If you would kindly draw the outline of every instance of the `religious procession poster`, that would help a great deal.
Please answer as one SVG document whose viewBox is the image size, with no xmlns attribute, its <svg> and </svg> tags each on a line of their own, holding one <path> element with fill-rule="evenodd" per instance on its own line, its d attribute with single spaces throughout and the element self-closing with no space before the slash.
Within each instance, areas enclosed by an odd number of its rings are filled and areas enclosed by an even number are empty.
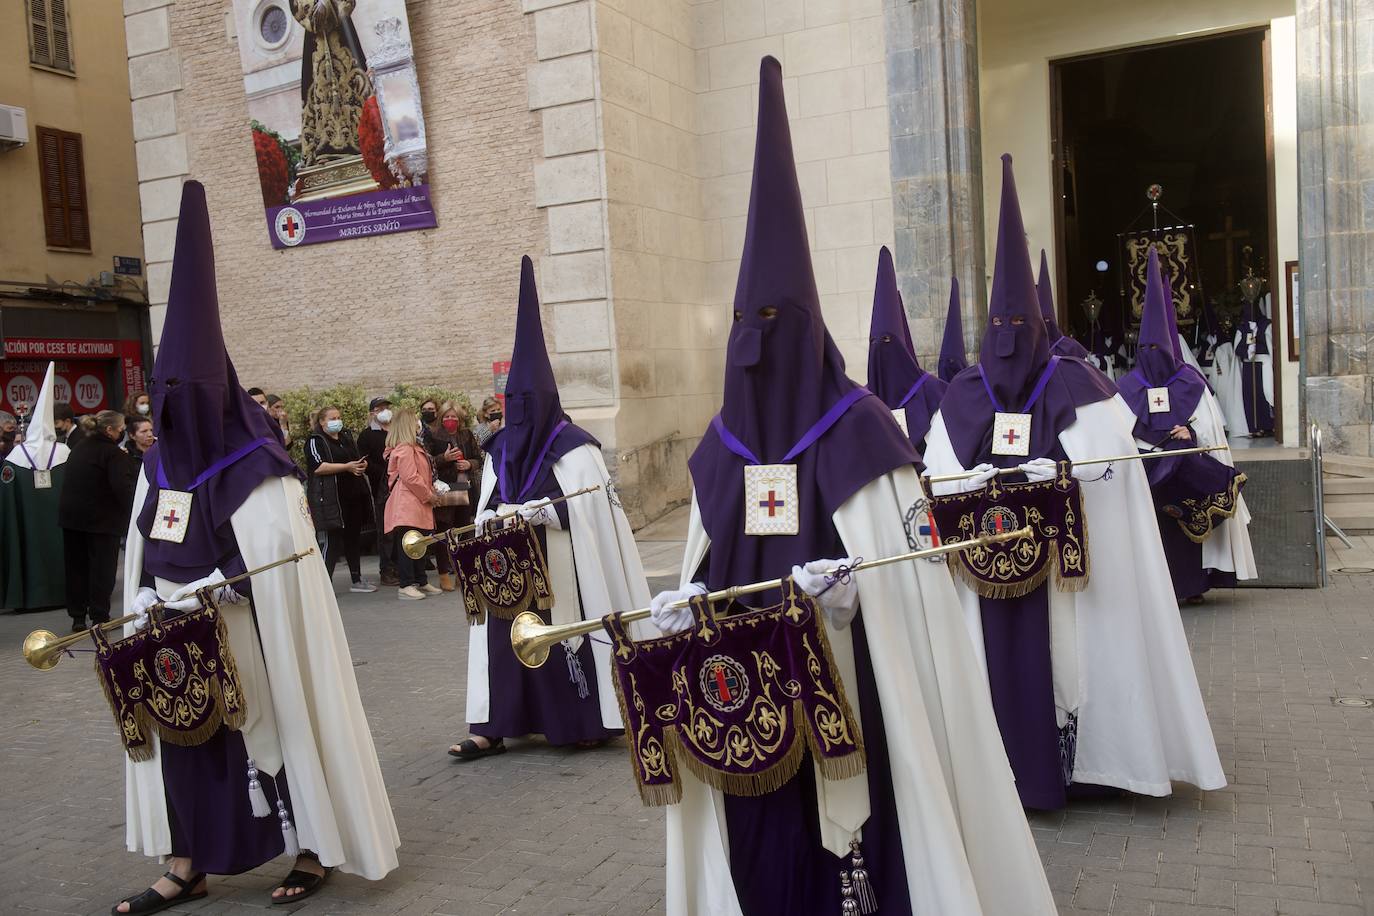
<svg viewBox="0 0 1374 916">
<path fill-rule="evenodd" d="M 276 249 L 435 227 L 437 223 L 430 197 L 425 122 L 404 0 L 232 0 L 249 117 L 248 127 L 255 151 L 269 240 Z"/>
</svg>

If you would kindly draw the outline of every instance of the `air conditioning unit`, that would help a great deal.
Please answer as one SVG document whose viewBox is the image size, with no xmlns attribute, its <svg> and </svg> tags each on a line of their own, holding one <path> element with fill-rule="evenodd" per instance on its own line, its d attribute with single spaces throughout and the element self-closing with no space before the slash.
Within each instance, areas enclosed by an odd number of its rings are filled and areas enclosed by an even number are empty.
<svg viewBox="0 0 1374 916">
<path fill-rule="evenodd" d="M 28 128 L 26 112 L 24 108 L 0 104 L 0 149 L 9 150 L 21 147 L 28 143 Z"/>
</svg>

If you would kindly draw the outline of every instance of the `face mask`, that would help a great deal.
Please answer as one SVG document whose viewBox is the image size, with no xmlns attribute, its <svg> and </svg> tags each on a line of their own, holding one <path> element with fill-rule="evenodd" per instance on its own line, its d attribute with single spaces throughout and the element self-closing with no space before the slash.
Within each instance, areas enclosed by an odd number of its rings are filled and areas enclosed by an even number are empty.
<svg viewBox="0 0 1374 916">
<path fill-rule="evenodd" d="M 147 403 L 139 403 L 136 407 L 136 411 L 141 415 L 147 415 L 150 411 L 150 405 Z"/>
<path fill-rule="evenodd" d="M 432 424 L 437 418 L 435 411 L 429 410 L 421 412 L 420 417 L 423 422 L 427 424 Z"/>
<path fill-rule="evenodd" d="M 459 424 L 457 418 L 447 418 L 442 421 L 443 428 L 448 432 L 453 433 L 458 429 Z"/>
<path fill-rule="evenodd" d="M 1010 327 L 1000 329 L 997 333 L 995 345 L 995 352 L 998 357 L 1005 358 L 1009 357 L 1015 352 L 1016 338 L 1016 332 Z"/>
<path fill-rule="evenodd" d="M 338 433 L 342 431 L 344 426 L 343 421 L 340 419 L 326 421 L 325 428 L 329 433 Z"/>
<path fill-rule="evenodd" d="M 389 423 L 392 419 L 393 413 L 389 408 L 378 412 L 376 415 L 376 420 L 380 423 L 384 424 Z"/>
<path fill-rule="evenodd" d="M 757 365 L 761 357 L 762 331 L 754 327 L 743 327 L 736 329 L 730 340 L 728 350 L 728 360 L 731 365 L 743 368 L 749 368 Z"/>
</svg>

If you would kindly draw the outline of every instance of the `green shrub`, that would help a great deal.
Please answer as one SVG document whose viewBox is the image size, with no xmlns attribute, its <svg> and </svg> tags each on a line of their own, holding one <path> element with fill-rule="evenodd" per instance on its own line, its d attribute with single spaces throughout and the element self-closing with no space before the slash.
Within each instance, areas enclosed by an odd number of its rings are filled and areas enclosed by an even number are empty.
<svg viewBox="0 0 1374 916">
<path fill-rule="evenodd" d="M 371 399 L 360 385 L 342 384 L 323 389 L 303 388 L 280 393 L 286 404 L 292 437 L 291 452 L 294 459 L 304 467 L 304 444 L 313 430 L 311 422 L 316 412 L 326 406 L 336 406 L 340 409 L 345 427 L 356 435 L 367 426 L 369 418 L 368 405 Z M 473 414 L 472 404 L 465 393 L 451 390 L 435 385 L 416 385 L 401 383 L 387 396 L 395 407 L 405 407 L 418 412 L 418 405 L 431 398 L 441 403 L 450 400 L 463 406 L 470 420 Z"/>
<path fill-rule="evenodd" d="M 432 399 L 439 403 L 446 401 L 452 401 L 463 408 L 470 423 L 474 413 L 471 401 L 465 393 L 447 389 L 437 385 L 415 385 L 400 382 L 388 396 L 394 407 L 404 407 L 418 412 L 418 406 L 426 400 Z"/>
</svg>

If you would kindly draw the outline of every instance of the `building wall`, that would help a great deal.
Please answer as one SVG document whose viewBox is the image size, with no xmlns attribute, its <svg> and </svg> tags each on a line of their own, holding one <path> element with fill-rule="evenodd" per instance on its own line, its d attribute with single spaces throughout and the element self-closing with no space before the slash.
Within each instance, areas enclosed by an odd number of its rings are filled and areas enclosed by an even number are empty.
<svg viewBox="0 0 1374 916">
<path fill-rule="evenodd" d="M 102 271 L 112 271 L 114 255 L 141 257 L 143 252 L 136 183 L 126 59 L 118 37 L 123 34 L 123 16 L 114 3 L 68 3 L 74 76 L 29 66 L 27 6 L 20 0 L 0 6 L 0 103 L 26 108 L 30 143 L 0 155 L 0 280 L 88 284 Z M 44 228 L 36 131 L 41 126 L 81 133 L 91 232 L 90 254 L 47 249 Z M 121 283 L 120 293 L 139 297 L 128 283 Z"/>
<path fill-rule="evenodd" d="M 438 229 L 275 251 L 269 246 L 248 122 L 234 17 L 228 5 L 208 0 L 126 0 L 130 31 L 149 36 L 129 54 L 152 301 L 165 306 L 181 182 L 188 176 L 204 182 L 211 209 L 221 310 L 226 339 L 244 384 L 276 389 L 350 382 L 381 392 L 397 382 L 443 382 L 482 396 L 491 390 L 491 362 L 510 357 L 521 254 L 542 255 L 548 245 L 535 203 L 534 170 L 541 128 L 526 102 L 525 69 L 535 55 L 530 24 L 520 10 L 501 0 L 468 0 L 460 5 L 414 3 L 407 5 L 423 96 Z M 162 308 L 156 307 L 155 337 Z"/>
</svg>

